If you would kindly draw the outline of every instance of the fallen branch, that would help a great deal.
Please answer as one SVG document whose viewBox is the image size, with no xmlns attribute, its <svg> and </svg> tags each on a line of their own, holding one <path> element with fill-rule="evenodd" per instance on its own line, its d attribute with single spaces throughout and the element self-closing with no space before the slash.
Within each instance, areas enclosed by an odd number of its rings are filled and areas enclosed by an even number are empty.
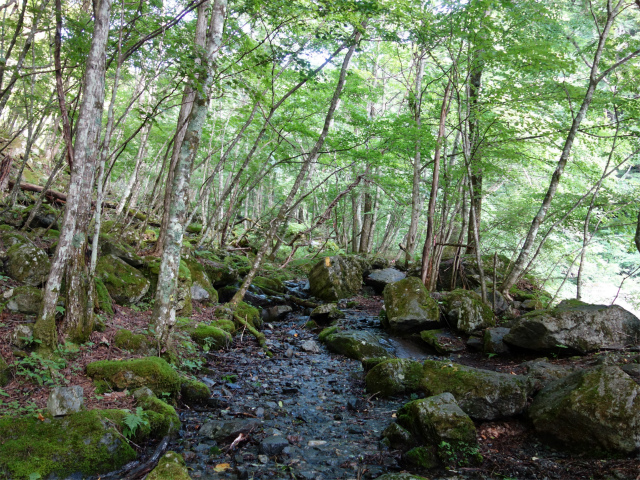
<svg viewBox="0 0 640 480">
<path fill-rule="evenodd" d="M 136 480 L 141 478 L 155 468 L 163 454 L 167 450 L 169 442 L 169 437 L 165 436 L 161 441 L 152 455 L 145 461 L 134 461 L 127 464 L 119 470 L 101 476 L 101 480 Z"/>
<path fill-rule="evenodd" d="M 259 344 L 264 350 L 266 352 L 267 356 L 271 358 L 273 354 L 266 346 L 266 337 L 260 332 L 256 329 L 246 320 L 241 318 L 238 314 L 234 312 L 233 316 L 236 321 L 242 325 L 255 337 Z"/>
</svg>

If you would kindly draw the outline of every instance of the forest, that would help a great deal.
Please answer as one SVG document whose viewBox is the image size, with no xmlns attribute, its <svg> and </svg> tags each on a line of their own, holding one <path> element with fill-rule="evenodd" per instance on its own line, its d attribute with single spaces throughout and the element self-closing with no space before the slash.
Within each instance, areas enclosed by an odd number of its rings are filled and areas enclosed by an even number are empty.
<svg viewBox="0 0 640 480">
<path fill-rule="evenodd" d="M 611 391 L 639 391 L 640 367 L 630 372 L 622 364 L 640 364 L 640 261 L 640 0 L 270 0 L 1 0 L 0 55 L 0 478 L 151 478 L 418 478 L 435 468 L 443 478 L 456 469 L 471 478 L 603 478 L 605 468 L 625 478 L 639 465 L 628 456 L 640 450 L 640 400 L 620 414 L 618 405 L 605 407 L 636 427 L 619 435 L 636 440 L 603 438 L 589 460 L 620 454 L 620 463 L 558 466 L 522 467 L 532 454 L 530 438 L 552 437 L 568 446 L 575 416 L 560 434 L 539 419 L 557 411 L 541 403 L 559 394 L 546 393 L 551 376 L 572 390 L 597 374 L 618 379 Z M 264 420 L 244 389 L 258 389 L 260 368 L 309 356 L 328 373 L 351 369 L 337 384 L 359 373 L 339 407 L 373 417 L 367 431 L 385 430 L 361 449 L 383 442 L 387 451 L 344 461 L 333 470 L 303 470 L 291 449 L 317 448 L 311 421 L 298 419 L 311 432 L 290 431 L 283 447 L 253 424 L 200 444 L 186 433 L 209 426 L 200 411 Z M 436 389 L 427 365 L 458 355 L 461 367 L 523 376 L 516 389 L 527 405 L 479 407 L 453 386 Z M 34 436 L 56 438 L 59 419 L 65 417 L 77 465 L 54 448 L 37 442 L 40 460 L 23 459 Z M 405 400 L 410 397 L 441 413 L 455 410 L 456 433 L 447 437 L 433 419 L 405 420 L 425 413 Z M 118 442 L 86 452 L 80 444 L 103 427 L 112 428 Z M 422 387 L 392 386 L 381 374 L 385 367 L 409 379 L 421 363 Z M 317 394 L 272 377 L 264 397 L 293 389 L 307 400 Z M 519 437 L 524 457 L 507 461 L 508 437 Z M 539 379 L 532 363 L 545 354 L 552 364 Z M 485 444 L 488 429 L 504 440 L 495 448 Z M 201 458 L 191 443 L 209 447 L 208 461 Z M 586 431 L 623 429 L 613 421 Z M 393 433 L 382 412 L 398 414 Z M 612 371 L 595 373 L 598 356 Z M 276 413 L 289 405 L 269 396 Z M 422 434 L 406 426 L 432 422 Z M 407 354 L 418 343 L 427 353 Z M 348 342 L 373 346 L 366 352 Z M 82 411 L 65 412 L 79 401 Z M 237 370 L 247 362 L 262 366 Z"/>
</svg>

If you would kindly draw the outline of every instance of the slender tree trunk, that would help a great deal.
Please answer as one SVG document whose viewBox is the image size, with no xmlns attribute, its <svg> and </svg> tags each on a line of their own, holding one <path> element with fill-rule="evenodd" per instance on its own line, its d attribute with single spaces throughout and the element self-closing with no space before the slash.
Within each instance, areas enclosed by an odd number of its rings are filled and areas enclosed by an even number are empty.
<svg viewBox="0 0 640 480">
<path fill-rule="evenodd" d="M 202 78 L 198 78 L 198 88 L 193 88 L 193 104 L 180 150 L 173 180 L 168 222 L 159 274 L 152 319 L 156 330 L 156 335 L 161 345 L 169 349 L 171 332 L 176 322 L 174 300 L 176 294 L 184 227 L 187 211 L 186 203 L 193 162 L 197 152 L 208 110 L 209 97 L 214 75 L 215 63 L 220 51 L 228 0 L 215 0 L 212 9 L 210 22 L 205 45 L 205 54 L 202 59 Z"/>
<path fill-rule="evenodd" d="M 154 255 L 159 255 L 163 253 L 165 239 L 169 229 L 170 214 L 175 173 L 182 149 L 182 145 L 187 129 L 196 93 L 191 83 L 188 83 L 184 92 L 180 111 L 178 117 L 172 155 L 167 176 L 165 193 L 163 205 L 163 216 L 158 240 L 152 253 Z M 205 1 L 198 8 L 196 29 L 194 45 L 196 49 L 205 47 L 207 28 L 207 23 L 206 14 L 210 1 Z M 223 8 L 226 11 L 226 2 Z"/>
<path fill-rule="evenodd" d="M 52 351 L 57 344 L 56 318 L 56 307 L 63 278 L 66 286 L 66 307 L 61 331 L 75 341 L 85 341 L 93 329 L 93 279 L 89 274 L 86 263 L 87 231 L 91 213 L 91 197 L 96 161 L 96 142 L 101 123 L 104 95 L 105 53 L 109 30 L 111 0 L 99 0 L 94 3 L 94 29 L 85 71 L 83 98 L 78 117 L 69 189 L 62 227 L 48 280 L 44 289 L 42 305 L 34 329 L 34 338 L 38 339 L 43 350 Z"/>
<path fill-rule="evenodd" d="M 503 293 L 507 293 L 517 282 L 523 273 L 541 225 L 545 218 L 557 190 L 560 180 L 569 157 L 579 128 L 592 101 L 596 87 L 603 78 L 603 74 L 598 74 L 598 69 L 608 35 L 620 8 L 621 2 L 613 9 L 609 9 L 606 21 L 602 27 L 590 72 L 589 83 L 579 110 L 574 118 L 563 147 L 557 166 L 538 212 L 532 222 L 519 255 L 515 262 L 513 267 L 505 279 L 500 288 Z"/>
<path fill-rule="evenodd" d="M 264 257 L 281 224 L 285 221 L 297 192 L 306 180 L 307 174 L 320 155 L 321 149 L 325 141 L 344 86 L 349 65 L 354 52 L 362 37 L 362 30 L 357 29 L 353 42 L 346 54 L 342 64 L 339 79 L 325 119 L 323 129 L 316 143 L 305 159 L 288 195 L 280 207 L 277 215 L 271 222 L 262 247 L 257 253 L 251 269 L 245 278 L 241 287 L 228 304 L 234 309 L 244 297 L 262 263 Z M 363 31 L 365 27 L 364 21 L 362 27 Z"/>
<path fill-rule="evenodd" d="M 410 224 L 407 236 L 405 252 L 405 266 L 408 267 L 412 259 L 417 241 L 417 233 L 420 214 L 422 203 L 420 193 L 420 184 L 422 168 L 421 165 L 421 117 L 422 83 L 424 72 L 424 59 L 425 51 L 421 49 L 416 55 L 416 75 L 413 99 L 413 105 L 414 121 L 416 130 L 415 137 L 415 144 L 413 164 L 412 190 Z"/>
</svg>

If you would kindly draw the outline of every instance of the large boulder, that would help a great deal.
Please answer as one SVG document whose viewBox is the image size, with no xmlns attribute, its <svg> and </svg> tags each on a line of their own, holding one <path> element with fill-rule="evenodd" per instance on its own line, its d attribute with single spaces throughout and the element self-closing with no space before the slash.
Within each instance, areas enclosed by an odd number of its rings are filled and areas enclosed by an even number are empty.
<svg viewBox="0 0 640 480">
<path fill-rule="evenodd" d="M 179 375 L 164 359 L 157 357 L 148 357 L 129 360 L 102 360 L 90 363 L 86 367 L 87 375 L 96 382 L 112 389 L 123 390 L 131 390 L 141 387 L 148 387 L 157 395 L 168 393 L 176 397 L 179 392 L 181 383 Z"/>
<path fill-rule="evenodd" d="M 401 280 L 405 278 L 406 274 L 394 268 L 384 268 L 386 269 L 373 270 L 364 279 L 365 284 L 372 286 L 376 291 L 378 293 L 382 293 L 387 284 L 393 283 Z"/>
<path fill-rule="evenodd" d="M 45 251 L 28 241 L 15 243 L 6 252 L 5 271 L 8 276 L 17 281 L 35 287 L 44 283 L 48 276 L 51 266 L 50 261 Z"/>
<path fill-rule="evenodd" d="M 47 409 L 52 416 L 63 416 L 79 412 L 82 408 L 84 403 L 83 388 L 79 386 L 72 386 L 70 387 L 53 387 L 50 392 L 47 402 Z"/>
<path fill-rule="evenodd" d="M 536 396 L 529 410 L 529 415 L 537 432 L 542 435 L 558 442 L 569 448 L 591 454 L 614 453 L 628 454 L 640 451 L 640 386 L 617 366 L 600 366 L 595 368 L 574 373 L 549 385 Z"/>
<path fill-rule="evenodd" d="M 468 334 L 489 327 L 495 326 L 495 322 L 492 308 L 482 302 L 481 296 L 474 291 L 458 289 L 449 293 L 444 296 L 444 308 L 446 317 L 451 327 L 461 332 Z"/>
<path fill-rule="evenodd" d="M 338 308 L 337 304 L 333 303 L 329 303 L 325 304 L 322 304 L 315 308 L 310 314 L 310 319 L 319 323 L 328 323 L 345 317 L 345 314 Z"/>
<path fill-rule="evenodd" d="M 546 352 L 550 351 L 557 352 L 563 349 L 569 353 L 578 353 L 582 354 L 603 349 L 618 349 L 630 345 L 637 345 L 640 338 L 640 319 L 619 306 L 593 305 L 574 300 L 565 300 L 553 309 L 533 312 L 522 317 L 512 326 L 509 334 L 504 337 L 504 341 L 512 345 L 530 350 Z"/>
<path fill-rule="evenodd" d="M 446 392 L 453 394 L 459 406 L 471 417 L 478 420 L 491 420 L 520 414 L 526 409 L 528 395 L 533 391 L 533 384 L 527 377 L 479 369 L 449 362 L 426 360 L 423 365 L 422 378 L 420 382 L 420 390 L 429 395 L 437 395 Z"/>
<path fill-rule="evenodd" d="M 105 286 L 110 296 L 117 304 L 126 306 L 134 304 L 141 300 L 144 295 L 149 291 L 150 283 L 141 272 L 118 257 L 111 255 L 107 255 L 100 258 L 96 266 L 96 276 Z"/>
<path fill-rule="evenodd" d="M 423 370 L 422 366 L 419 362 L 407 359 L 392 359 L 377 364 L 368 373 L 365 378 L 367 392 L 384 397 L 412 393 L 419 391 Z"/>
<path fill-rule="evenodd" d="M 144 266 L 144 261 L 135 251 L 131 246 L 119 242 L 116 235 L 101 234 L 99 238 L 98 243 L 101 255 L 114 255 L 133 267 L 138 268 Z"/>
<path fill-rule="evenodd" d="M 379 342 L 379 338 L 372 332 L 359 330 L 348 330 L 344 331 L 336 331 L 324 337 L 323 340 L 329 350 L 333 352 L 341 354 L 353 359 L 360 360 L 367 358 L 389 357 L 390 355 Z"/>
<path fill-rule="evenodd" d="M 325 257 L 313 267 L 308 275 L 311 294 L 316 297 L 329 302 L 334 302 L 343 298 L 347 298 L 352 296 L 359 291 L 362 285 L 362 279 L 365 261 L 357 257 L 339 256 Z"/>
<path fill-rule="evenodd" d="M 114 425 L 114 420 L 122 420 L 125 412 L 114 410 L 109 411 L 89 410 L 58 418 L 48 418 L 43 421 L 31 415 L 18 418 L 4 417 L 0 418 L 0 474 L 2 478 L 24 479 L 35 478 L 83 478 L 112 471 L 135 459 L 137 455 L 135 451 Z"/>
<path fill-rule="evenodd" d="M 520 414 L 525 410 L 528 396 L 533 392 L 533 383 L 528 377 L 483 370 L 449 362 L 426 360 L 422 366 L 419 362 L 397 359 L 380 363 L 370 370 L 365 379 L 367 391 L 385 397 L 395 395 L 421 392 L 428 396 L 432 396 L 447 392 L 454 396 L 458 404 L 471 418 L 479 420 L 491 420 Z"/>
<path fill-rule="evenodd" d="M 436 328 L 439 324 L 439 310 L 438 303 L 430 296 L 428 291 L 419 278 L 415 277 L 410 277 L 387 285 L 383 291 L 386 313 L 386 318 L 385 322 L 391 331 L 399 333 L 406 333 Z"/>
<path fill-rule="evenodd" d="M 41 290 L 37 288 L 28 286 L 13 288 L 13 293 L 6 305 L 6 307 L 9 311 L 14 312 L 34 315 L 38 313 L 42 302 L 43 295 Z"/>
<path fill-rule="evenodd" d="M 440 263 L 437 284 L 437 291 L 449 291 L 461 288 L 474 290 L 481 285 L 480 271 L 478 267 L 478 263 L 475 255 L 461 255 L 458 259 L 452 258 L 445 259 Z M 496 275 L 498 283 L 502 282 L 508 269 L 510 262 L 509 258 L 502 255 L 498 255 L 496 266 Z M 494 266 L 494 255 L 483 255 L 481 258 L 484 275 L 487 281 L 493 278 Z"/>
</svg>

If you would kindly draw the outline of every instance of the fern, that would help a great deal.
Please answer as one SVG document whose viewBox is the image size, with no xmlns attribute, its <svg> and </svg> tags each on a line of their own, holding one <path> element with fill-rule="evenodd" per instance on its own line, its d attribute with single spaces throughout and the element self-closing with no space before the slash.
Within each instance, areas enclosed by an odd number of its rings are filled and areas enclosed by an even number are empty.
<svg viewBox="0 0 640 480">
<path fill-rule="evenodd" d="M 130 413 L 125 416 L 123 420 L 123 435 L 127 438 L 131 438 L 136 432 L 140 426 L 145 426 L 149 425 L 149 421 L 147 419 L 147 415 L 141 407 L 137 407 L 135 413 Z"/>
</svg>

